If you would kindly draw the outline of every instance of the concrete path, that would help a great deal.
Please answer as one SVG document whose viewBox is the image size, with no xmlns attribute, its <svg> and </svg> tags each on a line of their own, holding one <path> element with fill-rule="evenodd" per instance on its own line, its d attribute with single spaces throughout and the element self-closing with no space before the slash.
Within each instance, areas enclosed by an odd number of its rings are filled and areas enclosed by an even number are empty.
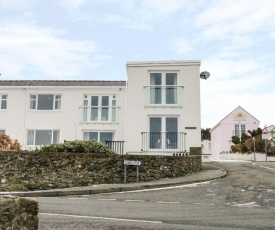
<svg viewBox="0 0 275 230">
<path fill-rule="evenodd" d="M 219 168 L 215 166 L 210 163 L 203 163 L 202 171 L 181 177 L 160 179 L 160 180 L 145 182 L 134 183 L 118 184 L 103 184 L 95 185 L 80 187 L 75 187 L 60 189 L 45 190 L 39 191 L 15 192 L 0 192 L 0 195 L 11 195 L 25 197 L 54 197 L 58 196 L 79 195 L 84 195 L 104 193 L 120 192 L 125 191 L 130 191 L 148 189 L 188 184 L 202 182 L 217 179 L 226 176 L 226 170 Z"/>
</svg>

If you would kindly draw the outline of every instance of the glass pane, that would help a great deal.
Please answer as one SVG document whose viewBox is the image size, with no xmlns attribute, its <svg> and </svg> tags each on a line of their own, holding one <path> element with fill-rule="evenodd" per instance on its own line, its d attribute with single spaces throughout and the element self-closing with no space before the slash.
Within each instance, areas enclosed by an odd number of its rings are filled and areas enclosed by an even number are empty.
<svg viewBox="0 0 275 230">
<path fill-rule="evenodd" d="M 166 85 L 177 85 L 177 74 L 175 73 L 166 73 Z"/>
<path fill-rule="evenodd" d="M 149 121 L 150 123 L 150 131 L 149 138 L 150 148 L 161 148 L 162 144 L 161 133 L 161 118 L 155 118 L 151 117 Z"/>
<path fill-rule="evenodd" d="M 167 87 L 166 88 L 166 104 L 177 104 L 177 89 L 178 88 L 169 86 Z"/>
<path fill-rule="evenodd" d="M 30 109 L 36 109 L 36 100 L 31 100 L 30 103 Z"/>
<path fill-rule="evenodd" d="M 59 142 L 59 131 L 53 131 L 53 144 L 58 144 Z"/>
<path fill-rule="evenodd" d="M 27 145 L 34 145 L 34 130 L 28 130 L 27 133 Z"/>
<path fill-rule="evenodd" d="M 2 95 L 2 99 L 5 99 L 3 100 L 7 99 L 7 95 Z"/>
<path fill-rule="evenodd" d="M 91 106 L 98 106 L 98 96 L 92 96 L 91 99 Z"/>
<path fill-rule="evenodd" d="M 44 94 L 46 95 L 38 95 L 38 101 L 37 110 L 53 110 L 53 103 L 54 95 L 48 94 Z"/>
<path fill-rule="evenodd" d="M 6 100 L 2 100 L 1 103 L 1 109 L 7 109 L 7 101 Z"/>
<path fill-rule="evenodd" d="M 113 139 L 113 133 L 111 132 L 100 132 L 100 142 L 105 143 L 106 139 L 108 141 L 112 141 Z"/>
<path fill-rule="evenodd" d="M 83 121 L 87 121 L 88 115 L 88 107 L 87 109 L 88 104 L 88 100 L 84 100 L 83 106 L 84 104 L 83 113 Z"/>
<path fill-rule="evenodd" d="M 161 104 L 162 102 L 161 97 L 162 99 L 161 91 L 161 87 L 150 87 L 150 104 Z"/>
<path fill-rule="evenodd" d="M 98 108 L 91 108 L 91 120 L 94 121 L 98 121 Z"/>
<path fill-rule="evenodd" d="M 109 106 L 109 96 L 102 96 L 102 106 Z"/>
<path fill-rule="evenodd" d="M 5 134 L 5 130 L 0 130 L 0 133 Z"/>
<path fill-rule="evenodd" d="M 177 149 L 178 147 L 178 118 L 166 118 L 166 142 L 165 142 L 167 150 L 168 149 Z"/>
<path fill-rule="evenodd" d="M 35 141 L 35 145 L 39 145 L 37 146 L 44 145 L 49 145 L 51 144 L 52 136 L 52 130 L 36 130 Z"/>
<path fill-rule="evenodd" d="M 116 104 L 116 100 L 112 100 L 112 108 L 113 106 L 112 111 L 112 122 L 116 122 L 116 107 L 115 109 Z"/>
<path fill-rule="evenodd" d="M 109 108 L 102 108 L 101 119 L 101 121 L 108 121 L 109 119 Z"/>
<path fill-rule="evenodd" d="M 89 141 L 89 135 L 90 137 L 89 132 L 83 132 L 83 140 L 87 141 L 88 139 Z"/>
<path fill-rule="evenodd" d="M 161 78 L 161 73 L 150 73 L 150 85 L 162 85 Z"/>
<path fill-rule="evenodd" d="M 89 138 L 89 140 L 94 140 L 98 141 L 98 132 L 90 132 L 89 135 L 90 133 Z"/>
<path fill-rule="evenodd" d="M 61 95 L 55 95 L 55 109 L 61 109 Z"/>
</svg>

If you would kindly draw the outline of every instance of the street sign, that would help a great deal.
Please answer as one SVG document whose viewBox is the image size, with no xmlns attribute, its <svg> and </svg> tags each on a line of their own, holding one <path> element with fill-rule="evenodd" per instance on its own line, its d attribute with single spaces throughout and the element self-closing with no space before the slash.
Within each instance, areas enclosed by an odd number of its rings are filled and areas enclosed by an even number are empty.
<svg viewBox="0 0 275 230">
<path fill-rule="evenodd" d="M 269 134 L 267 129 L 265 127 L 262 131 L 262 139 L 264 140 L 268 140 L 269 138 Z"/>
<path fill-rule="evenodd" d="M 124 165 L 133 165 L 140 166 L 141 164 L 141 162 L 140 161 L 128 160 L 124 160 Z"/>
</svg>

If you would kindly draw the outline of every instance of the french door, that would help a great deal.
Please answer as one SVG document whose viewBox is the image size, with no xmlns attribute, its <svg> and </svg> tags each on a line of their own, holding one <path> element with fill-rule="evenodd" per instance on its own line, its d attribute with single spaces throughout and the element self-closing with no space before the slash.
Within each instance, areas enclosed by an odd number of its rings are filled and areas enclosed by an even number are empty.
<svg viewBox="0 0 275 230">
<path fill-rule="evenodd" d="M 178 147 L 178 118 L 176 117 L 149 117 L 149 148 L 152 149 L 166 150 L 173 149 L 177 149 Z"/>
</svg>

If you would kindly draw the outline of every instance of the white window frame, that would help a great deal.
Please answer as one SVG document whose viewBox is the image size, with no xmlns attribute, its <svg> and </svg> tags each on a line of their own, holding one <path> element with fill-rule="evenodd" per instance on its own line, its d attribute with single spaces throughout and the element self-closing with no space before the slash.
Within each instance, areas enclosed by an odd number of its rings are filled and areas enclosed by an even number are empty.
<svg viewBox="0 0 275 230">
<path fill-rule="evenodd" d="M 174 106 L 179 105 L 179 88 L 184 86 L 180 86 L 178 85 L 179 77 L 178 79 L 179 73 L 178 71 L 149 71 L 149 95 L 149 105 L 164 106 Z M 176 74 L 176 84 L 174 85 L 167 85 L 166 82 L 166 75 L 169 74 Z M 158 85 L 151 84 L 151 74 L 160 74 L 161 76 L 161 83 L 162 84 Z M 175 94 L 173 97 L 174 97 L 175 102 L 173 103 L 168 103 L 167 100 L 167 95 L 169 88 L 170 90 L 172 89 Z M 154 92 L 156 93 L 156 90 L 159 90 L 160 95 L 161 94 L 160 98 L 161 102 L 159 103 L 154 103 L 153 95 L 155 95 L 151 93 Z"/>
<path fill-rule="evenodd" d="M 30 94 L 29 99 L 29 109 L 33 111 L 33 110 L 40 111 L 50 111 L 61 110 L 61 102 L 62 96 L 63 95 L 59 94 L 41 93 L 39 94 Z M 38 101 L 39 103 L 38 97 L 41 95 L 49 95 L 53 96 L 53 102 L 52 100 L 53 106 L 53 108 L 51 109 L 38 109 Z"/>
<path fill-rule="evenodd" d="M 112 137 L 111 141 L 113 141 L 115 137 L 115 131 L 111 130 L 99 130 L 101 131 L 97 130 L 84 130 L 82 133 L 83 140 L 90 140 L 92 139 L 88 139 L 86 135 L 86 138 L 85 135 L 89 134 L 90 136 L 90 133 L 97 133 L 97 139 L 96 141 L 100 142 L 105 144 L 105 140 L 102 142 L 100 141 L 101 137 L 101 133 L 109 133 L 113 136 Z"/>
<path fill-rule="evenodd" d="M 238 136 L 241 140 L 242 133 L 246 133 L 246 125 L 244 124 L 235 124 L 234 127 L 234 136 Z M 244 126 L 244 130 L 243 128 Z"/>
<path fill-rule="evenodd" d="M 8 104 L 8 94 L 0 94 L 0 110 L 7 110 Z M 5 101 L 5 105 L 6 105 L 4 109 L 3 106 L 4 108 L 4 103 Z M 7 98 L 2 98 L 5 96 Z"/>
<path fill-rule="evenodd" d="M 45 145 L 56 144 L 58 144 L 60 140 L 60 130 L 52 129 L 29 129 L 26 131 L 27 139 L 26 145 L 29 146 L 43 146 L 41 145 L 36 144 L 36 139 L 37 131 L 47 131 L 51 132 L 51 143 Z M 55 142 L 54 139 L 54 132 L 55 132 L 57 140 Z M 28 139 L 31 138 L 32 140 Z M 31 131 L 32 133 L 32 134 L 30 133 Z"/>
<path fill-rule="evenodd" d="M 117 105 L 117 95 L 111 94 L 100 94 L 102 95 L 96 94 L 92 95 L 88 94 L 90 95 L 84 95 L 83 104 L 83 121 L 87 122 L 98 123 L 113 123 L 117 122 L 118 116 L 118 112 L 117 112 L 119 107 Z M 97 97 L 98 99 L 98 105 L 96 106 L 92 106 L 92 97 Z M 108 97 L 108 105 L 102 105 L 103 96 L 104 97 Z M 108 109 L 108 111 L 107 118 L 103 116 L 103 113 L 104 109 Z M 93 110 L 97 112 L 97 116 L 93 117 Z"/>
</svg>

